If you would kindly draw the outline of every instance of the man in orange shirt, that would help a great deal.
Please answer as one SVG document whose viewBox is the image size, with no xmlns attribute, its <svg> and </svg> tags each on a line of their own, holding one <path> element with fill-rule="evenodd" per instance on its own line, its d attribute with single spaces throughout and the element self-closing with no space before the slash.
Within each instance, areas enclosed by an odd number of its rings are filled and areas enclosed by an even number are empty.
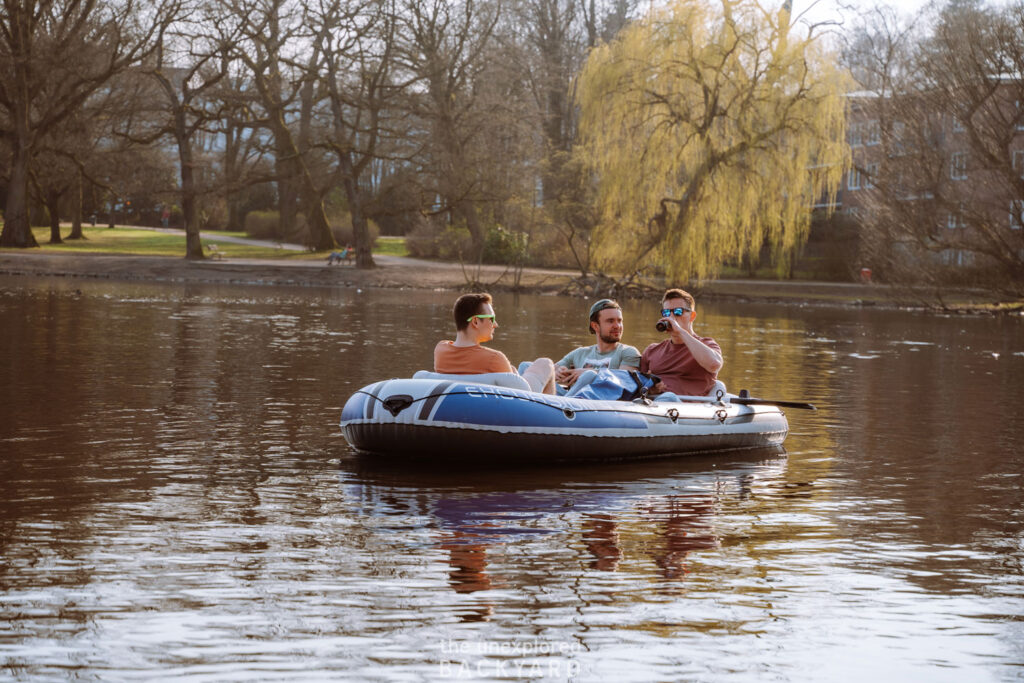
<svg viewBox="0 0 1024 683">
<path fill-rule="evenodd" d="M 457 333 L 455 341 L 445 340 L 438 343 L 434 351 L 434 371 L 439 373 L 456 374 L 512 373 L 516 372 L 506 356 L 499 351 L 482 346 L 482 342 L 491 341 L 498 326 L 490 293 L 475 293 L 459 296 L 452 311 Z M 537 358 L 522 375 L 534 391 L 555 394 L 554 365 L 550 358 Z"/>
</svg>

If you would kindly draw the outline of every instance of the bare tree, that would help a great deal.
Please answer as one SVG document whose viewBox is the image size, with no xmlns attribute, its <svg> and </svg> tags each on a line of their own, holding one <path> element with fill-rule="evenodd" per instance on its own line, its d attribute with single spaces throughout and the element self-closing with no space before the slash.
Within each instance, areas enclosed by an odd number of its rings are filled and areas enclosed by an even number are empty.
<svg viewBox="0 0 1024 683">
<path fill-rule="evenodd" d="M 933 284 L 936 292 L 953 283 L 981 284 L 1018 297 L 1024 290 L 1024 232 L 1021 213 L 1024 197 L 1024 6 L 987 7 L 978 2 L 958 1 L 947 4 L 923 35 L 917 36 L 876 14 L 876 21 L 861 31 L 861 44 L 869 34 L 875 38 L 874 49 L 859 52 L 858 65 L 871 65 L 881 89 L 860 105 L 861 113 L 851 129 L 872 137 L 870 141 L 854 138 L 855 168 L 872 190 L 863 193 L 864 250 L 891 281 Z"/>
<path fill-rule="evenodd" d="M 301 5 L 293 0 L 217 0 L 224 11 L 223 21 L 230 21 L 242 37 L 233 55 L 246 69 L 246 79 L 264 111 L 259 121 L 273 136 L 281 225 L 286 232 L 293 229 L 301 201 L 309 234 L 310 246 L 318 250 L 328 250 L 337 246 L 328 224 L 323 203 L 325 188 L 319 186 L 302 141 L 305 136 L 302 131 L 313 111 L 309 77 L 323 58 L 306 23 Z"/>
<path fill-rule="evenodd" d="M 218 21 L 217 6 L 211 2 L 190 0 L 181 4 L 179 14 L 169 18 L 159 29 L 156 50 L 151 60 L 142 70 L 156 85 L 156 89 L 142 89 L 142 97 L 153 97 L 156 120 L 143 123 L 146 129 L 142 142 L 153 143 L 166 137 L 173 140 L 178 153 L 181 201 L 186 239 L 186 259 L 204 259 L 200 232 L 199 195 L 210 188 L 197 177 L 200 163 L 196 153 L 194 138 L 200 132 L 212 133 L 211 126 L 223 117 L 218 104 L 212 95 L 226 75 L 227 53 L 234 49 L 236 36 L 232 35 L 230 24 Z M 126 135 L 139 139 L 133 131 L 126 131 Z"/>
<path fill-rule="evenodd" d="M 361 2 L 348 2 L 340 0 L 321 0 L 318 6 L 310 9 L 310 22 L 316 29 L 316 41 L 324 62 L 316 83 L 329 103 L 330 124 L 324 134 L 323 144 L 332 152 L 337 164 L 331 178 L 341 182 L 351 217 L 357 266 L 363 268 L 374 267 L 366 211 L 368 198 L 363 177 L 374 161 L 383 157 L 382 142 L 396 134 L 390 127 L 398 101 L 409 83 L 397 81 L 395 56 L 396 18 L 392 0 L 365 0 Z"/>
<path fill-rule="evenodd" d="M 401 13 L 404 23 L 401 57 L 405 68 L 419 79 L 425 93 L 410 98 L 412 112 L 424 123 L 426 135 L 421 137 L 425 161 L 432 184 L 426 191 L 441 198 L 441 206 L 434 207 L 437 212 L 452 212 L 464 222 L 470 234 L 475 259 L 482 255 L 485 233 L 479 212 L 482 193 L 477 154 L 487 112 L 478 107 L 482 72 L 499 17 L 498 6 L 483 0 L 463 0 L 453 3 L 442 0 L 405 0 Z"/>
<path fill-rule="evenodd" d="M 113 78 L 141 60 L 153 50 L 153 30 L 172 2 L 143 3 L 133 0 L 102 2 L 95 0 L 5 0 L 0 12 L 0 133 L 13 150 L 3 232 L 0 236 L 0 245 L 19 247 L 38 246 L 29 226 L 28 213 L 29 181 L 34 155 L 42 138 L 78 111 L 89 98 Z"/>
<path fill-rule="evenodd" d="M 587 277 L 591 262 L 591 235 L 597 224 L 596 199 L 589 171 L 578 157 L 576 146 L 578 111 L 573 102 L 575 79 L 590 50 L 600 42 L 610 40 L 627 24 L 638 3 L 634 0 L 524 0 L 517 5 L 516 20 L 525 28 L 530 58 L 525 67 L 530 79 L 537 109 L 542 122 L 539 127 L 544 139 L 543 159 L 540 165 L 544 216 L 554 231 L 561 235 L 582 275 Z"/>
</svg>

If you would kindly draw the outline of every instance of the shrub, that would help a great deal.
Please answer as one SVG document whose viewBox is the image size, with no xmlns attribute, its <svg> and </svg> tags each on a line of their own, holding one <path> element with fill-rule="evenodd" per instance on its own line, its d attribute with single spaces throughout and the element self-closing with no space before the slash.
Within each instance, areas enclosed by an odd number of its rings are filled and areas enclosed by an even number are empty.
<svg viewBox="0 0 1024 683">
<path fill-rule="evenodd" d="M 444 227 L 437 236 L 435 242 L 437 249 L 437 256 L 443 260 L 472 262 L 472 242 L 468 228 L 450 225 Z"/>
<path fill-rule="evenodd" d="M 436 222 L 420 216 L 406 236 L 406 247 L 410 256 L 418 258 L 436 258 L 438 254 L 436 239 L 439 232 L 439 226 Z"/>
<path fill-rule="evenodd" d="M 527 261 L 528 249 L 528 235 L 521 232 L 514 232 L 507 230 L 500 225 L 496 225 L 488 229 L 485 239 L 483 257 L 483 261 L 487 263 L 510 264 L 523 264 Z"/>
<path fill-rule="evenodd" d="M 355 242 L 352 226 L 351 215 L 347 212 L 336 212 L 328 217 L 328 221 L 333 235 L 335 239 L 339 244 L 346 245 L 354 244 Z M 371 245 L 375 244 L 380 234 L 380 230 L 377 224 L 371 220 L 367 220 L 367 226 Z"/>
<path fill-rule="evenodd" d="M 556 268 L 576 269 L 580 267 L 569 246 L 566 236 L 549 223 L 544 223 L 538 226 L 531 238 L 528 264 L 534 266 Z M 581 258 L 587 259 L 586 244 L 581 242 L 578 246 Z"/>
<path fill-rule="evenodd" d="M 421 258 L 431 258 L 456 261 L 461 260 L 470 260 L 471 248 L 471 241 L 468 229 L 460 227 L 446 225 L 438 219 L 429 219 L 420 217 L 416 226 L 406 238 L 406 247 L 410 256 Z"/>
<path fill-rule="evenodd" d="M 280 223 L 280 217 L 278 211 L 251 211 L 246 215 L 245 222 L 245 230 L 248 235 L 254 238 L 263 239 L 278 239 Z"/>
</svg>

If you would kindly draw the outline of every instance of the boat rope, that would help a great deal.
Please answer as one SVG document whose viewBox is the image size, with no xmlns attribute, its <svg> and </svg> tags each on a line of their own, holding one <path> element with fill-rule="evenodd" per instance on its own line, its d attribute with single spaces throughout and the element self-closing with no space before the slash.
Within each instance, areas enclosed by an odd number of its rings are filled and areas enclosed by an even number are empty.
<svg viewBox="0 0 1024 683">
<path fill-rule="evenodd" d="M 480 392 L 463 390 L 455 391 L 444 391 L 415 398 L 404 394 L 382 399 L 378 396 L 360 389 L 354 393 L 363 394 L 379 402 L 393 416 L 417 402 L 449 396 L 460 395 L 479 395 Z M 578 413 L 616 413 L 637 415 L 637 411 L 613 408 L 587 408 L 581 409 L 561 408 L 545 401 L 526 396 L 510 394 L 499 394 L 502 396 L 532 402 L 562 412 L 567 418 L 571 419 Z M 652 417 L 660 417 L 668 419 L 675 423 L 680 417 L 678 410 L 674 408 L 669 408 L 664 415 L 653 413 L 638 413 Z M 727 412 L 721 409 L 709 418 L 696 418 L 723 421 L 725 419 L 718 414 Z"/>
</svg>

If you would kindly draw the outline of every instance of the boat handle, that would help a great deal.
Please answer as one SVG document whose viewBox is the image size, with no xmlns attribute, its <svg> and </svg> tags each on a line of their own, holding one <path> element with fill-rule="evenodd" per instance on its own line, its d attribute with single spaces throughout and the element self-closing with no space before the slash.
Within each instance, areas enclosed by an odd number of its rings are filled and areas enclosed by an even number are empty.
<svg viewBox="0 0 1024 683">
<path fill-rule="evenodd" d="M 409 395 L 394 395 L 381 402 L 384 408 L 394 417 L 403 410 L 408 407 L 413 403 L 413 397 Z"/>
</svg>

